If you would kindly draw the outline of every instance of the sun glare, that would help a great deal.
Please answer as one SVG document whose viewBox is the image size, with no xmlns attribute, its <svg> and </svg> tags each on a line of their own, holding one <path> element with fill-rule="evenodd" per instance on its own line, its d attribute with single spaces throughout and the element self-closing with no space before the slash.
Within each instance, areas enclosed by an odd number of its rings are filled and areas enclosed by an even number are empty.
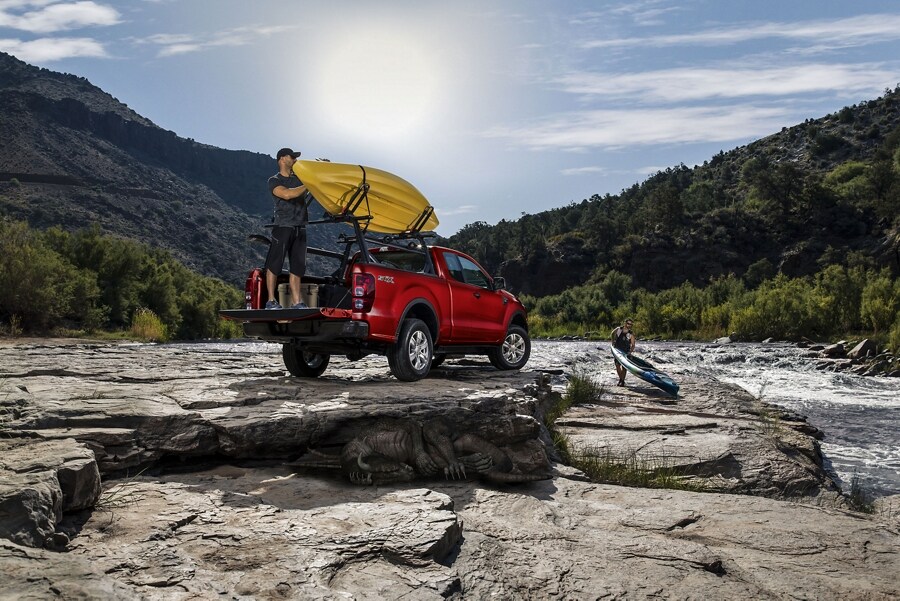
<svg viewBox="0 0 900 601">
<path fill-rule="evenodd" d="M 409 38 L 380 30 L 356 32 L 335 43 L 332 50 L 320 54 L 318 73 L 313 81 L 319 114 L 327 118 L 346 135 L 386 143 L 397 142 L 428 126 L 428 122 L 436 115 L 441 77 L 435 56 L 425 45 Z"/>
</svg>

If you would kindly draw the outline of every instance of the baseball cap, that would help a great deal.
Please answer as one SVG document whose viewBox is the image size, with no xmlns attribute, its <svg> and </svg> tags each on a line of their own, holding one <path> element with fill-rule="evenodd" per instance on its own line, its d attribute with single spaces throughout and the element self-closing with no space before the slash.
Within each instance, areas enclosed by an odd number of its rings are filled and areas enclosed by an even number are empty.
<svg viewBox="0 0 900 601">
<path fill-rule="evenodd" d="M 284 156 L 289 155 L 295 159 L 301 155 L 300 151 L 295 152 L 290 148 L 286 147 L 279 150 L 276 155 L 276 159 L 280 159 Z"/>
</svg>

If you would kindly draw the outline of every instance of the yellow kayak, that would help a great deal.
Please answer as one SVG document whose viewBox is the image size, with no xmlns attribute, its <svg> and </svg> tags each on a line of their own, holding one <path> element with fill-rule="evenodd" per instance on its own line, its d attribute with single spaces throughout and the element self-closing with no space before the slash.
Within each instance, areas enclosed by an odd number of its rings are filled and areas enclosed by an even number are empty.
<svg viewBox="0 0 900 601">
<path fill-rule="evenodd" d="M 351 211 L 357 217 L 372 217 L 368 221 L 368 230 L 389 234 L 401 233 L 411 231 L 430 231 L 435 229 L 439 223 L 428 200 L 409 182 L 388 172 L 365 166 L 317 161 L 299 160 L 294 163 L 293 171 L 327 212 L 336 216 Z M 364 181 L 369 187 L 366 197 L 359 203 L 354 202 L 357 191 Z"/>
</svg>

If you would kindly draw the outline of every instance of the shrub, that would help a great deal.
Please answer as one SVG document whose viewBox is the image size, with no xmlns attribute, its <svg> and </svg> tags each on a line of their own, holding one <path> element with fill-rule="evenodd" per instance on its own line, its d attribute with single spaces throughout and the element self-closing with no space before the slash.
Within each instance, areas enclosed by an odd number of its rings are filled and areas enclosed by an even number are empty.
<svg viewBox="0 0 900 601">
<path fill-rule="evenodd" d="M 131 334 L 139 339 L 147 341 L 160 342 L 167 340 L 167 330 L 165 324 L 151 310 L 144 308 L 139 308 L 134 314 L 130 330 Z"/>
<path fill-rule="evenodd" d="M 811 333 L 808 300 L 810 286 L 806 279 L 790 279 L 780 273 L 777 277 L 764 283 L 758 290 L 752 293 L 749 305 L 733 312 L 729 329 L 746 339 L 759 339 L 769 337 L 784 339 L 796 339 Z"/>
<path fill-rule="evenodd" d="M 862 292 L 860 311 L 861 317 L 865 323 L 871 325 L 876 336 L 880 329 L 889 328 L 895 319 L 900 309 L 900 280 L 892 281 L 886 271 L 871 279 L 866 285 Z"/>
<path fill-rule="evenodd" d="M 894 354 L 896 356 L 900 355 L 900 315 L 898 315 L 893 324 L 888 337 L 888 345 Z"/>
</svg>

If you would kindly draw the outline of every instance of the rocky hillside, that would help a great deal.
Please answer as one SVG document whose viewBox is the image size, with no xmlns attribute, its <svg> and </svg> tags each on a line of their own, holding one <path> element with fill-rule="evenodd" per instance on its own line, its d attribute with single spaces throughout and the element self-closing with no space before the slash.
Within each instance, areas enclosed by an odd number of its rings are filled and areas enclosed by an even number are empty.
<svg viewBox="0 0 900 601">
<path fill-rule="evenodd" d="M 779 271 L 791 277 L 811 274 L 831 263 L 859 262 L 900 272 L 900 145 L 900 87 L 877 99 L 845 108 L 834 114 L 793 126 L 742 147 L 720 153 L 695 168 L 679 165 L 661 172 L 615 195 L 595 196 L 578 203 L 490 226 L 482 222 L 471 224 L 449 239 L 451 244 L 471 252 L 490 269 L 503 275 L 515 290 L 539 296 L 558 293 L 568 287 L 595 281 L 614 270 L 631 277 L 635 285 L 654 291 L 675 287 L 686 281 L 702 287 L 712 278 L 731 273 L 743 278 L 749 271 L 769 276 Z"/>
<path fill-rule="evenodd" d="M 659 173 L 617 195 L 593 196 L 583 202 L 490 226 L 480 222 L 466 226 L 448 242 L 474 255 L 489 269 L 506 277 L 512 290 L 541 296 L 597 280 L 613 270 L 629 276 L 635 284 L 656 292 L 689 281 L 699 286 L 720 275 L 770 274 L 778 270 L 790 276 L 807 275 L 832 262 L 861 261 L 900 272 L 900 167 L 896 154 L 900 139 L 900 88 L 884 96 L 790 128 L 713 158 L 695 169 L 681 165 Z M 261 263 L 265 247 L 248 245 L 246 235 L 263 232 L 271 209 L 264 182 L 274 170 L 274 159 L 262 154 L 211 147 L 162 129 L 84 79 L 31 66 L 0 52 L 0 214 L 42 228 L 56 224 L 73 231 L 97 223 L 106 232 L 168 249 L 190 268 L 241 285 L 248 266 Z M 331 247 L 335 232 L 312 230 L 310 235 L 313 246 Z"/>
<path fill-rule="evenodd" d="M 97 222 L 104 231 L 171 250 L 183 263 L 203 273 L 240 285 L 250 264 L 261 264 L 265 247 L 248 245 L 247 234 L 264 232 L 262 225 L 270 221 L 271 201 L 264 182 L 275 170 L 274 158 L 259 153 L 225 150 L 180 137 L 152 123 L 85 79 L 28 65 L 5 53 L 0 53 L 0 194 L 0 214 L 28 222 L 36 228 L 58 225 L 73 231 Z"/>
</svg>

